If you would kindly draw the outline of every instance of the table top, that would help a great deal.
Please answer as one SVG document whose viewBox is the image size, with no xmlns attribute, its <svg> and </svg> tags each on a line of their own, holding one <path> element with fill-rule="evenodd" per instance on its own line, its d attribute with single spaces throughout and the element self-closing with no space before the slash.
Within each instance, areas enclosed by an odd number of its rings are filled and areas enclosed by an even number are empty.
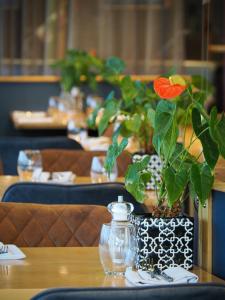
<svg viewBox="0 0 225 300">
<path fill-rule="evenodd" d="M 43 247 L 31 248 L 21 248 L 27 257 L 23 260 L 0 261 L 0 299 L 19 299 L 19 295 L 23 294 L 30 297 L 30 296 L 35 294 L 40 290 L 53 287 L 105 287 L 109 286 L 118 287 L 128 286 L 124 277 L 111 277 L 104 274 L 99 258 L 98 249 L 97 247 Z M 206 272 L 198 267 L 194 267 L 193 272 L 199 276 L 199 282 L 213 282 L 224 283 L 224 281 Z M 13 295 L 15 296 L 12 298 L 8 297 Z M 22 299 L 28 299 L 30 298 L 20 298 Z"/>
<path fill-rule="evenodd" d="M 86 127 L 86 115 L 82 112 L 76 112 L 72 114 L 63 112 L 54 115 L 50 115 L 45 111 L 15 111 L 11 112 L 11 117 L 13 124 L 16 129 L 29 130 L 39 130 L 62 129 L 67 129 L 68 120 L 73 118 L 76 119 L 77 124 L 79 124 L 81 128 L 82 127 Z"/>
</svg>

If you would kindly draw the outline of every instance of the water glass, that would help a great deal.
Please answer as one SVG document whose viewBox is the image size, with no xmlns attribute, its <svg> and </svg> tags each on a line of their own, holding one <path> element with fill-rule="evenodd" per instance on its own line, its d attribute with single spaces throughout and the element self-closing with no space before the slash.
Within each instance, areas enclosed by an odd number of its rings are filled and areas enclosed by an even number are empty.
<svg viewBox="0 0 225 300">
<path fill-rule="evenodd" d="M 39 150 L 20 150 L 19 153 L 17 165 L 17 171 L 21 182 L 22 181 L 38 181 L 41 175 L 42 171 L 42 163 L 41 154 Z"/>
<path fill-rule="evenodd" d="M 104 165 L 106 157 L 104 156 L 94 156 L 92 160 L 91 168 L 90 173 L 92 183 L 100 183 L 104 182 L 115 181 L 118 175 L 117 163 L 116 165 L 116 162 L 112 170 L 109 177 L 104 167 Z"/>
<path fill-rule="evenodd" d="M 59 97 L 53 96 L 49 98 L 48 105 L 48 114 L 53 117 L 57 117 L 58 115 L 59 107 L 58 109 L 59 103 Z"/>
<path fill-rule="evenodd" d="M 103 224 L 100 237 L 99 246 L 99 254 L 101 263 L 103 268 L 106 275 L 124 275 L 127 267 L 131 267 L 134 265 L 136 252 L 136 240 L 134 227 L 133 225 L 123 226 L 124 225 L 118 226 L 118 225 L 114 227 L 110 224 Z"/>
</svg>

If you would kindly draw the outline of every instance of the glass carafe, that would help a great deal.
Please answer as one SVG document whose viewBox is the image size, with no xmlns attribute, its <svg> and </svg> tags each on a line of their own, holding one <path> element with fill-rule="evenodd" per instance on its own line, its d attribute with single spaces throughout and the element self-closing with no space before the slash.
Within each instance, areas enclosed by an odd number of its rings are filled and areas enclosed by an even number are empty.
<svg viewBox="0 0 225 300">
<path fill-rule="evenodd" d="M 124 275 L 125 271 L 127 267 L 132 267 L 134 263 L 136 251 L 136 246 L 135 229 L 133 225 L 129 222 L 129 216 L 133 210 L 133 206 L 131 203 L 123 202 L 122 197 L 123 196 L 119 196 L 118 202 L 113 202 L 108 205 L 108 209 L 112 215 L 112 222 L 108 224 L 103 224 L 100 238 L 99 249 L 100 259 L 104 270 L 107 275 Z"/>
</svg>

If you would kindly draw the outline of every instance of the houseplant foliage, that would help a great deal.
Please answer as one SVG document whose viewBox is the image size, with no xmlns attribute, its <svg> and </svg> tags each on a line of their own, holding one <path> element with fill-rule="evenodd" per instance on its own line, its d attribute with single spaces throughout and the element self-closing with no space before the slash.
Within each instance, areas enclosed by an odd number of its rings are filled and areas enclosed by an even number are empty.
<svg viewBox="0 0 225 300">
<path fill-rule="evenodd" d="M 134 137 L 139 143 L 140 148 L 143 153 L 152 153 L 153 150 L 151 141 L 152 139 L 153 130 L 150 116 L 158 101 L 159 97 L 144 83 L 137 81 L 133 81 L 130 76 L 124 76 L 123 78 L 116 81 L 120 91 L 120 96 L 116 97 L 114 92 L 112 91 L 108 96 L 102 107 L 104 112 L 98 126 L 99 135 L 103 134 L 110 124 L 115 123 L 117 124 L 117 129 L 112 147 L 117 148 L 117 142 L 116 138 L 119 135 L 127 139 L 130 137 Z M 111 156 L 114 153 L 110 150 Z"/>
<path fill-rule="evenodd" d="M 95 91 L 97 87 L 98 76 L 100 76 L 99 80 L 100 79 L 104 80 L 111 83 L 116 83 L 116 79 L 118 75 L 122 73 L 125 67 L 124 62 L 116 57 L 110 57 L 104 60 L 96 56 L 95 54 L 86 52 L 86 51 L 74 49 L 71 49 L 66 52 L 65 58 L 57 61 L 52 65 L 52 67 L 60 70 L 61 76 L 61 85 L 65 92 L 70 92 L 73 86 L 81 86 L 85 82 L 91 89 Z"/>
<path fill-rule="evenodd" d="M 61 74 L 61 84 L 64 91 L 69 92 L 71 91 L 72 87 L 77 86 L 81 86 L 85 81 L 91 88 L 95 90 L 97 86 L 96 77 L 102 71 L 104 64 L 103 60 L 95 56 L 84 51 L 73 49 L 71 49 L 66 52 L 65 58 L 57 61 L 52 65 L 52 67 L 60 70 Z"/>
<path fill-rule="evenodd" d="M 154 211 L 156 216 L 171 216 L 178 213 L 177 207 L 180 207 L 183 201 L 186 188 L 189 187 L 191 194 L 193 198 L 198 197 L 200 203 L 204 206 L 209 196 L 214 180 L 214 168 L 220 154 L 225 158 L 225 141 L 223 136 L 225 131 L 225 120 L 224 113 L 219 119 L 215 106 L 208 115 L 204 107 L 203 91 L 199 89 L 196 90 L 191 82 L 187 82 L 180 76 L 176 75 L 169 78 L 159 78 L 154 81 L 154 87 L 156 94 L 162 99 L 157 103 L 147 105 L 145 112 L 146 118 L 153 129 L 153 136 L 152 141 L 153 147 L 163 162 L 161 181 L 156 188 L 156 192 L 158 203 L 158 208 Z M 146 169 L 150 159 L 150 155 L 145 155 L 140 162 L 129 165 L 125 178 L 125 184 L 126 188 L 135 198 L 139 202 L 143 202 L 145 198 L 145 191 L 146 185 L 152 175 L 149 170 Z M 174 98 L 182 95 L 182 93 L 187 93 L 189 98 L 189 103 L 187 106 L 184 127 L 183 142 L 178 143 L 178 106 Z M 105 167 L 110 173 L 115 160 L 126 147 L 128 141 L 125 135 L 120 145 L 117 140 L 118 132 L 113 136 L 113 142 L 108 151 Z M 118 104 L 114 99 L 112 93 L 106 103 L 107 112 L 109 111 L 108 106 L 112 107 L 111 113 L 108 112 L 101 122 L 99 127 L 101 132 L 117 110 Z M 191 116 L 190 122 L 194 132 L 188 146 L 184 144 L 189 113 Z M 202 151 L 196 156 L 190 155 L 189 150 L 196 139 L 200 140 L 202 147 Z M 128 128 L 141 130 L 140 114 L 138 111 Z M 198 160 L 203 152 L 204 157 L 204 161 Z M 132 95 L 132 84 L 127 92 Z M 148 95 L 146 91 L 140 97 Z M 135 100 L 131 98 L 131 103 Z M 121 127 L 120 132 L 124 129 Z"/>
</svg>

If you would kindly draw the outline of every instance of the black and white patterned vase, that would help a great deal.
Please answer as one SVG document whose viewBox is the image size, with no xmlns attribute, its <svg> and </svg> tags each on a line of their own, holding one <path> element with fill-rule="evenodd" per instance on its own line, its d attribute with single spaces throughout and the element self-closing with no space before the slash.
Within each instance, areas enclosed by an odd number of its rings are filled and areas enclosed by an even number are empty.
<svg viewBox="0 0 225 300">
<path fill-rule="evenodd" d="M 146 269 L 146 265 L 150 264 L 156 266 L 162 270 L 169 267 L 181 266 L 187 270 L 193 268 L 193 251 L 194 229 L 194 222 L 193 218 L 184 216 L 183 217 L 167 218 L 155 218 L 148 214 L 143 215 L 132 215 L 131 221 L 135 226 L 136 230 L 137 244 L 137 248 L 136 267 L 139 269 Z"/>
<path fill-rule="evenodd" d="M 147 190 L 155 190 L 156 186 L 156 183 L 160 183 L 161 179 L 161 173 L 163 164 L 160 158 L 157 154 L 154 154 L 150 156 L 150 160 L 148 165 L 147 170 L 151 172 L 152 176 L 149 182 L 146 187 Z M 135 162 L 139 162 L 142 158 L 145 155 L 143 154 L 134 154 L 132 157 L 132 161 Z"/>
</svg>

